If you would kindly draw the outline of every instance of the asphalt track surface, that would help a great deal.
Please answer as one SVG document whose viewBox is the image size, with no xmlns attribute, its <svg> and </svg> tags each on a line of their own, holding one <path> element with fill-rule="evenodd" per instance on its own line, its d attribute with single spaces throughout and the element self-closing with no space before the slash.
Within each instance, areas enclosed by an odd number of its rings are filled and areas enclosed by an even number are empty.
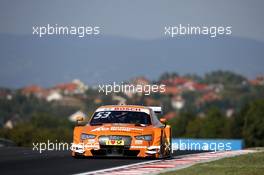
<svg viewBox="0 0 264 175">
<path fill-rule="evenodd" d="M 0 150 L 0 174 L 36 174 L 41 174 L 72 174 L 104 169 L 107 168 L 111 168 L 119 166 L 142 162 L 151 160 L 146 159 L 132 158 L 94 158 L 76 159 L 72 158 L 69 151 L 48 151 L 41 153 L 34 151 L 30 148 L 10 147 L 2 147 Z M 174 155 L 175 156 L 193 153 L 188 151 L 189 152 L 175 152 Z"/>
</svg>

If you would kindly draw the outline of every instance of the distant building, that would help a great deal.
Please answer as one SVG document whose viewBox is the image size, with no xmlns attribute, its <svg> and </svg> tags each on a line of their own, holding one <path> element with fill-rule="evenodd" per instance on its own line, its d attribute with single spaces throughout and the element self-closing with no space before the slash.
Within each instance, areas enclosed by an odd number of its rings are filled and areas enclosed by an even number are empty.
<svg viewBox="0 0 264 175">
<path fill-rule="evenodd" d="M 75 79 L 71 82 L 77 85 L 77 94 L 81 94 L 85 93 L 86 90 L 88 90 L 88 87 L 85 83 L 78 79 Z"/>
<path fill-rule="evenodd" d="M 147 78 L 143 77 L 137 77 L 132 80 L 132 84 L 137 85 L 149 85 L 151 83 Z"/>
<path fill-rule="evenodd" d="M 13 129 L 14 125 L 12 121 L 13 120 L 9 120 L 4 124 L 4 128 L 9 129 Z"/>
<path fill-rule="evenodd" d="M 254 86 L 257 86 L 264 85 L 264 76 L 257 76 L 255 79 L 251 80 L 249 80 L 249 83 Z"/>
<path fill-rule="evenodd" d="M 71 95 L 80 94 L 84 94 L 85 92 L 88 88 L 88 86 L 84 84 L 84 83 L 77 79 L 73 80 L 72 82 L 68 83 L 62 83 L 57 85 L 53 88 L 51 89 L 58 91 L 64 95 Z"/>
<path fill-rule="evenodd" d="M 37 85 L 29 85 L 31 86 L 24 87 L 21 91 L 22 94 L 26 96 L 28 96 L 32 95 L 38 98 L 45 98 L 48 93 L 49 92 L 45 89 Z"/>
<path fill-rule="evenodd" d="M 54 101 L 58 101 L 63 99 L 63 97 L 60 93 L 56 91 L 53 91 L 48 94 L 50 95 L 47 95 L 46 100 L 47 101 L 49 102 Z"/>
<path fill-rule="evenodd" d="M 161 83 L 166 85 L 169 86 L 179 86 L 185 84 L 187 82 L 192 81 L 188 79 L 183 77 L 172 77 L 174 78 L 170 78 L 166 80 L 162 80 Z"/>
<path fill-rule="evenodd" d="M 13 129 L 16 125 L 17 123 L 21 122 L 21 117 L 20 119 L 19 115 L 15 114 L 14 116 L 10 117 L 11 118 L 4 123 L 4 128 L 9 129 Z"/>
<path fill-rule="evenodd" d="M 199 83 L 193 81 L 189 81 L 187 82 L 182 86 L 183 90 L 192 91 L 197 91 L 201 92 L 205 91 L 209 89 L 207 84 Z"/>
<path fill-rule="evenodd" d="M 233 116 L 235 112 L 236 111 L 232 108 L 226 110 L 226 115 L 228 118 Z"/>
<path fill-rule="evenodd" d="M 207 84 L 197 83 L 193 83 L 193 86 L 194 90 L 202 92 L 203 91 L 209 90 L 208 89 L 208 85 Z"/>
<path fill-rule="evenodd" d="M 191 79 L 186 78 L 182 77 L 173 77 L 175 78 L 170 78 L 166 80 L 161 81 L 161 83 L 166 85 L 167 88 L 168 86 L 167 93 L 172 94 L 177 94 L 176 92 L 176 88 L 181 90 L 182 91 L 204 91 L 208 90 L 208 86 L 207 84 L 199 83 L 196 82 Z"/>
<path fill-rule="evenodd" d="M 182 90 L 181 90 L 178 88 L 174 86 L 166 86 L 165 88 L 165 92 L 162 94 L 169 95 L 174 95 L 172 96 L 176 95 L 181 94 Z"/>
<path fill-rule="evenodd" d="M 202 97 L 200 97 L 197 101 L 197 105 L 200 105 L 204 103 L 209 102 L 220 100 L 221 100 L 221 96 L 220 96 L 214 92 L 213 91 L 209 91 L 211 92 L 208 92 L 202 95 Z"/>
<path fill-rule="evenodd" d="M 210 84 L 209 87 L 209 89 L 215 91 L 213 92 L 219 93 L 223 91 L 224 89 L 224 85 L 222 84 Z"/>
<path fill-rule="evenodd" d="M 171 99 L 171 104 L 173 108 L 179 110 L 183 108 L 185 104 L 185 100 L 181 97 L 183 96 L 178 95 L 180 96 L 176 96 Z"/>
<path fill-rule="evenodd" d="M 141 77 L 137 77 L 133 79 L 130 83 L 136 87 L 136 86 L 141 85 L 143 87 L 147 85 L 150 85 L 151 83 L 148 79 L 142 76 Z M 144 87 L 141 92 L 133 91 L 134 92 L 130 91 L 123 92 L 130 98 L 132 98 L 134 94 L 135 95 L 136 94 L 141 96 L 144 92 L 145 94 Z"/>
<path fill-rule="evenodd" d="M 12 91 L 7 89 L 1 88 L 0 89 L 0 99 L 12 100 L 13 96 L 12 92 L 10 92 Z"/>
</svg>

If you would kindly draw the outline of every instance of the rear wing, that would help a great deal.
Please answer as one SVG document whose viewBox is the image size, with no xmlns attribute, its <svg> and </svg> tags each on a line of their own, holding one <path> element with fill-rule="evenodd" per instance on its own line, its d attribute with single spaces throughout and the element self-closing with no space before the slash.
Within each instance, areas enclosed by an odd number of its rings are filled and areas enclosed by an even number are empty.
<svg viewBox="0 0 264 175">
<path fill-rule="evenodd" d="M 158 114 L 162 114 L 162 108 L 159 106 L 149 106 L 147 107 L 153 110 L 153 112 L 154 112 Z"/>
</svg>

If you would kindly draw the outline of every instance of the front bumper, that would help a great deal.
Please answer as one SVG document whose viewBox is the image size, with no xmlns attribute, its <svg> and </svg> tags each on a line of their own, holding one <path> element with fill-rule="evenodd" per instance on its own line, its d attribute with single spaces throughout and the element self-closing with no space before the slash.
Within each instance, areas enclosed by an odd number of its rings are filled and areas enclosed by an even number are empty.
<svg viewBox="0 0 264 175">
<path fill-rule="evenodd" d="M 83 144 L 85 143 L 74 144 L 71 146 L 72 154 L 73 156 L 77 155 L 94 157 L 95 156 L 110 156 L 117 157 L 115 156 L 122 157 L 158 157 L 160 150 L 160 146 L 153 146 L 155 145 L 150 146 L 138 145 L 123 146 L 119 146 L 99 145 L 101 144 L 94 142 L 96 143 L 90 144 Z"/>
</svg>

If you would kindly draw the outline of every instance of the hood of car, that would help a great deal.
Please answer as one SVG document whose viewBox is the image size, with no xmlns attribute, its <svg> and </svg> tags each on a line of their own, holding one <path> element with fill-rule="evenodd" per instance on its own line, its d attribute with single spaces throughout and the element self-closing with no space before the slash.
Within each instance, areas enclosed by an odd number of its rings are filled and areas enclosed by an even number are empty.
<svg viewBox="0 0 264 175">
<path fill-rule="evenodd" d="M 85 126 L 83 132 L 88 133 L 98 133 L 98 132 L 102 134 L 116 134 L 129 133 L 133 134 L 133 133 L 137 134 L 141 134 L 146 132 L 151 131 L 151 130 L 153 127 L 149 125 L 144 125 L 126 124 L 112 123 L 110 124 L 105 124 L 93 126 L 89 125 Z"/>
</svg>

